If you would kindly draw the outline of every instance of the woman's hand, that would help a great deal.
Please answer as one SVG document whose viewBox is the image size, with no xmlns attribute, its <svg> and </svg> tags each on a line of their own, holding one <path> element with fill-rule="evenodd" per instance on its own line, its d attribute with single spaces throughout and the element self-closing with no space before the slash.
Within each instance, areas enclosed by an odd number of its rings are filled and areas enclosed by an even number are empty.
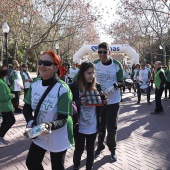
<svg viewBox="0 0 170 170">
<path fill-rule="evenodd" d="M 27 124 L 26 127 L 28 128 L 32 128 L 34 126 L 32 125 L 34 122 L 34 120 L 30 120 Z"/>
<path fill-rule="evenodd" d="M 52 133 L 51 129 L 52 125 L 51 123 L 45 123 L 45 128 L 47 129 L 40 134 L 43 135 L 44 135 Z"/>
<path fill-rule="evenodd" d="M 44 131 L 40 134 L 43 135 L 50 134 L 48 133 L 48 129 Z"/>
</svg>

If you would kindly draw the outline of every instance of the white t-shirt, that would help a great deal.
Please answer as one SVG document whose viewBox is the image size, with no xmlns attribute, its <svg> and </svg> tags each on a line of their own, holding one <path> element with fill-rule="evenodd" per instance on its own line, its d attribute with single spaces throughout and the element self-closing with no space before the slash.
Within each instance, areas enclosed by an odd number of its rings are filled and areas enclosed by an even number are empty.
<svg viewBox="0 0 170 170">
<path fill-rule="evenodd" d="M 123 70 L 124 76 L 125 79 L 129 79 L 130 77 L 130 72 L 127 68 L 126 70 Z"/>
<path fill-rule="evenodd" d="M 70 149 L 70 144 L 68 139 L 67 124 L 64 125 L 64 126 L 58 129 L 52 131 L 52 133 L 50 134 L 41 135 L 32 140 L 37 145 L 45 149 L 46 150 L 53 152 L 60 152 L 68 149 L 69 147 Z M 45 123 L 46 122 L 47 123 L 57 119 L 58 113 L 58 94 L 59 88 L 61 84 L 60 83 L 56 83 L 55 85 L 48 94 L 41 105 L 39 113 L 37 117 L 37 124 Z M 31 84 L 31 106 L 34 111 L 35 111 L 37 105 L 40 99 L 47 88 L 47 86 L 42 86 L 42 80 L 40 80 Z M 60 96 L 65 93 L 67 92 L 66 88 L 62 87 L 64 88 L 60 88 Z M 27 95 L 26 98 L 23 100 L 28 104 L 30 99 L 28 99 L 28 103 L 27 100 Z"/>
<path fill-rule="evenodd" d="M 74 78 L 74 76 L 78 73 L 79 69 L 78 68 L 72 69 L 74 68 L 70 68 L 69 71 L 69 76 L 70 78 Z"/>
<path fill-rule="evenodd" d="M 151 71 L 151 68 L 147 67 L 145 68 L 149 71 Z"/>
<path fill-rule="evenodd" d="M 79 132 L 85 134 L 92 134 L 97 132 L 97 125 L 96 110 L 96 106 L 80 106 L 80 112 L 79 127 Z"/>
<path fill-rule="evenodd" d="M 139 70 L 138 80 L 142 82 L 147 82 L 148 80 L 149 75 L 149 71 L 147 69 L 141 70 L 143 69 Z"/>
<path fill-rule="evenodd" d="M 135 68 L 134 71 L 133 81 L 134 80 L 136 80 L 136 77 L 137 73 L 139 70 Z"/>
<path fill-rule="evenodd" d="M 14 80 L 13 86 L 12 87 L 12 91 L 21 91 L 21 87 L 23 87 L 23 83 L 22 78 L 20 72 L 21 71 L 18 71 L 14 70 L 12 74 L 16 74 L 15 78 L 16 77 Z"/>
<path fill-rule="evenodd" d="M 29 88 L 31 83 L 28 81 L 27 82 L 24 82 L 24 87 L 25 89 Z M 28 71 L 27 74 L 24 72 L 22 74 L 24 76 L 24 81 L 25 79 L 29 79 L 29 77 L 28 76 L 29 75 L 31 77 L 30 74 Z M 27 74 L 28 74 L 28 75 Z"/>
<path fill-rule="evenodd" d="M 112 59 L 112 64 L 108 65 L 103 65 L 99 60 L 96 64 L 95 62 L 96 70 L 96 75 L 97 81 L 101 86 L 102 90 L 104 91 L 108 88 L 112 86 L 113 86 L 114 83 L 117 83 L 118 79 L 117 81 L 117 73 L 120 69 L 120 65 L 116 62 L 115 64 Z M 113 91 L 113 92 L 109 93 L 111 94 L 107 96 L 108 100 L 107 105 L 116 103 L 120 102 L 121 98 L 120 91 L 119 87 L 118 89 Z"/>
</svg>

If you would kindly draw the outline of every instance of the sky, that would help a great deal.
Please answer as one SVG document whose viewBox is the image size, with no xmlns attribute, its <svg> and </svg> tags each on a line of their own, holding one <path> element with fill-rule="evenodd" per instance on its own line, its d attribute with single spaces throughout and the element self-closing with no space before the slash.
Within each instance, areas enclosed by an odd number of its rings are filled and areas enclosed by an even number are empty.
<svg viewBox="0 0 170 170">
<path fill-rule="evenodd" d="M 98 6 L 99 10 L 103 16 L 101 22 L 106 25 L 108 25 L 113 21 L 116 19 L 115 10 L 117 6 L 117 3 L 121 0 L 92 0 L 91 2 L 94 6 Z M 113 39 L 108 35 L 106 35 L 100 27 L 99 25 L 99 29 L 100 41 L 102 42 L 104 41 L 109 43 L 113 42 Z"/>
</svg>

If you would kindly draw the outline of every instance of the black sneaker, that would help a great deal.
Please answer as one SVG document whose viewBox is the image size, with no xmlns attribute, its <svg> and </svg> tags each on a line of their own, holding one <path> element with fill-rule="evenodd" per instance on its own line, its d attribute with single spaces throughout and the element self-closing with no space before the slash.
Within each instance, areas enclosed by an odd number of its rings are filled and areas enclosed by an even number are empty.
<svg viewBox="0 0 170 170">
<path fill-rule="evenodd" d="M 22 113 L 24 111 L 22 109 L 19 108 L 13 112 L 17 113 Z"/>
<path fill-rule="evenodd" d="M 137 104 L 140 104 L 140 101 L 138 101 Z"/>
<path fill-rule="evenodd" d="M 105 149 L 105 147 L 101 148 L 97 148 L 97 149 L 94 154 L 95 159 L 96 158 L 100 155 L 101 151 Z"/>
<path fill-rule="evenodd" d="M 116 162 L 117 160 L 117 156 L 115 152 L 116 151 L 112 152 L 111 151 L 111 156 L 110 157 L 112 161 Z"/>
<path fill-rule="evenodd" d="M 164 112 L 163 108 L 161 111 L 160 109 L 160 113 L 164 113 Z"/>
<path fill-rule="evenodd" d="M 154 112 L 156 111 L 149 113 L 154 115 L 155 114 L 160 114 L 160 112 Z"/>
<path fill-rule="evenodd" d="M 151 102 L 150 101 L 146 102 L 149 104 L 147 105 L 151 105 Z"/>
</svg>

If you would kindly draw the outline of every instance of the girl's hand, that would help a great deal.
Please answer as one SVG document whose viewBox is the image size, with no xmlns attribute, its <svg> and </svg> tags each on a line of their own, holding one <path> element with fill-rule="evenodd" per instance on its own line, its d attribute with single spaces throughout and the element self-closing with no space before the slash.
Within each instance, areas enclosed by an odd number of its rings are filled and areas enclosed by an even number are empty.
<svg viewBox="0 0 170 170">
<path fill-rule="evenodd" d="M 86 98 L 82 97 L 80 100 L 81 105 L 86 105 Z"/>
<path fill-rule="evenodd" d="M 103 104 L 107 104 L 108 99 L 107 98 L 103 100 L 102 99 Z"/>
</svg>

